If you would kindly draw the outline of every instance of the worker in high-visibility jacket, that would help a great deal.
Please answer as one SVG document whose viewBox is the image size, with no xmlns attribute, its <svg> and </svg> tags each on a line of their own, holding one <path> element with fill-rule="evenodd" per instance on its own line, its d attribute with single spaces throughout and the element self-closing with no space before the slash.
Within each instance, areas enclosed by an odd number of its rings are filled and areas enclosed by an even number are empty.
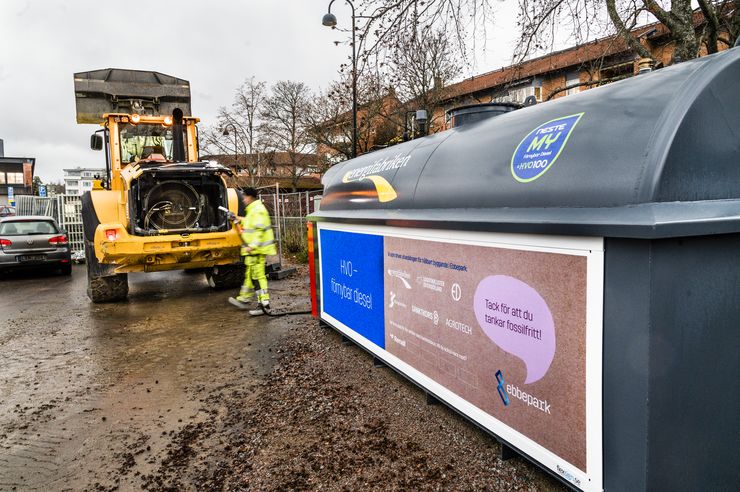
<svg viewBox="0 0 740 492">
<path fill-rule="evenodd" d="M 237 297 L 230 297 L 228 302 L 242 309 L 250 309 L 249 314 L 257 316 L 269 312 L 270 307 L 267 277 L 265 273 L 265 259 L 267 255 L 273 255 L 277 254 L 274 236 L 268 211 L 258 196 L 257 191 L 253 188 L 242 189 L 243 195 L 242 200 L 246 206 L 246 216 L 240 219 L 237 225 L 242 241 L 241 255 L 245 258 L 246 269 L 244 282 Z M 253 304 L 256 293 L 257 305 Z M 256 291 L 255 286 L 259 287 Z"/>
</svg>

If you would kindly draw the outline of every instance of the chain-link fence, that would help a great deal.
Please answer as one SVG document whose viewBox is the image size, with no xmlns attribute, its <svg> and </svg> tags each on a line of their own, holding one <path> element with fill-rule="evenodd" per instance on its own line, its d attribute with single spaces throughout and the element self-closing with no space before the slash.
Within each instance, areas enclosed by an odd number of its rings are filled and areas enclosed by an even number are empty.
<svg viewBox="0 0 740 492">
<path fill-rule="evenodd" d="M 84 255 L 84 237 L 81 210 L 81 197 L 73 195 L 60 195 L 52 197 L 40 197 L 28 195 L 18 195 L 16 199 L 16 214 L 20 216 L 36 215 L 53 217 L 58 223 L 62 229 L 66 230 L 73 256 Z"/>
</svg>

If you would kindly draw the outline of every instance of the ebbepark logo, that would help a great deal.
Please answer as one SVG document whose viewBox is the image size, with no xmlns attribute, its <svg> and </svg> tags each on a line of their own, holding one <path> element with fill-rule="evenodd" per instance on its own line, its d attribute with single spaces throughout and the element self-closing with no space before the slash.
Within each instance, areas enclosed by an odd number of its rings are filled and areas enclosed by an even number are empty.
<svg viewBox="0 0 740 492">
<path fill-rule="evenodd" d="M 412 156 L 399 153 L 390 158 L 379 159 L 368 165 L 346 172 L 342 179 L 342 183 L 349 183 L 366 179 L 371 181 L 375 186 L 378 196 L 379 202 L 388 202 L 397 198 L 397 194 L 395 190 L 388 180 L 379 174 L 392 170 L 396 170 L 407 165 Z"/>
<path fill-rule="evenodd" d="M 505 382 L 503 374 L 501 370 L 498 370 L 495 374 L 496 379 L 498 383 L 497 386 L 497 390 L 502 401 L 505 406 L 508 406 L 510 403 L 506 390 L 504 386 Z"/>
<path fill-rule="evenodd" d="M 506 384 L 502 371 L 498 370 L 495 374 L 497 382 L 497 391 L 504 405 L 509 407 L 510 403 L 509 395 L 520 400 L 530 406 L 532 406 L 544 413 L 551 414 L 551 404 L 521 390 L 516 385 Z"/>
<path fill-rule="evenodd" d="M 520 400 L 530 406 L 546 414 L 551 414 L 551 404 L 544 400 L 538 398 L 521 390 L 516 385 L 506 384 L 506 394 Z"/>
<path fill-rule="evenodd" d="M 536 180 L 549 170 L 561 154 L 573 131 L 584 113 L 576 114 L 555 119 L 542 124 L 533 130 L 520 142 L 511 159 L 511 171 L 514 178 L 518 181 L 524 183 Z"/>
</svg>

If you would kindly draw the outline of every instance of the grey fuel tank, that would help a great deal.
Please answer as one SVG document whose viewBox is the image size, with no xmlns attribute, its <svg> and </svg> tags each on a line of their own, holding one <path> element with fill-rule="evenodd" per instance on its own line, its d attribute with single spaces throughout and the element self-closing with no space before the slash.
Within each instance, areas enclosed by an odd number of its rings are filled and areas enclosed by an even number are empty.
<svg viewBox="0 0 740 492">
<path fill-rule="evenodd" d="M 633 237 L 664 237 L 679 234 L 696 235 L 711 231 L 740 231 L 740 48 L 715 55 L 704 57 L 546 103 L 532 106 L 358 157 L 334 167 L 324 177 L 325 192 L 318 218 L 347 219 L 383 223 L 396 220 L 443 227 L 445 222 L 455 222 L 457 227 L 510 232 L 525 231 L 567 234 Z"/>
</svg>

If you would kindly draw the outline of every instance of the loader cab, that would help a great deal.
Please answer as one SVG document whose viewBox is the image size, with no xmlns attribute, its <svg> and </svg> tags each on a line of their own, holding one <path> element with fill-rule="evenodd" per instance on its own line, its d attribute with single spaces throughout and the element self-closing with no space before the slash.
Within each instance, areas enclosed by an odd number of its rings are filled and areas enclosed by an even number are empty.
<svg viewBox="0 0 740 492">
<path fill-rule="evenodd" d="M 136 163 L 161 162 L 159 163 L 175 162 L 175 134 L 177 130 L 173 128 L 171 120 L 166 120 L 163 124 L 153 123 L 143 123 L 135 124 L 131 122 L 119 122 L 118 127 L 121 165 Z M 183 141 L 187 140 L 185 128 L 180 127 Z M 185 160 L 187 161 L 187 154 L 185 150 Z"/>
<path fill-rule="evenodd" d="M 107 179 L 103 179 L 107 189 L 111 189 L 110 184 L 116 182 L 121 170 L 130 165 L 142 166 L 198 162 L 197 128 L 198 118 L 178 116 L 177 109 L 172 116 L 151 116 L 135 114 L 106 114 L 102 129 L 95 132 L 91 137 L 91 148 L 96 151 L 105 149 L 106 159 Z"/>
</svg>

